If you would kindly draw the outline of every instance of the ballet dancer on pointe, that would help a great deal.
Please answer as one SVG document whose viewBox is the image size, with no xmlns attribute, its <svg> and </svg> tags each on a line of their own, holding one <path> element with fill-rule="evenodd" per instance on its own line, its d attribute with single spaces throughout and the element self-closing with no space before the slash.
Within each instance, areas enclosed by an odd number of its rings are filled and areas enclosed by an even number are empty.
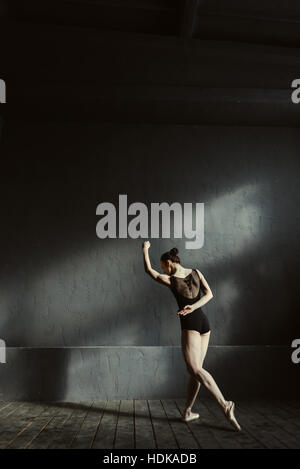
<svg viewBox="0 0 300 469">
<path fill-rule="evenodd" d="M 181 330 L 181 343 L 182 351 L 186 366 L 190 375 L 188 380 L 186 402 L 182 421 L 187 422 L 199 418 L 199 414 L 192 412 L 192 408 L 197 396 L 201 384 L 203 384 L 211 393 L 221 407 L 227 419 L 237 431 L 242 430 L 236 419 L 234 414 L 235 404 L 233 401 L 226 401 L 214 379 L 208 371 L 203 368 L 203 363 L 207 350 L 211 331 L 209 321 L 205 314 L 200 308 L 213 298 L 213 294 L 203 274 L 197 269 L 192 269 L 184 268 L 180 263 L 180 259 L 178 256 L 178 249 L 174 248 L 166 252 L 161 255 L 160 264 L 164 274 L 156 271 L 151 266 L 149 255 L 150 241 L 145 241 L 142 246 L 145 270 L 153 279 L 164 285 L 168 286 L 176 298 L 179 309 L 177 312 L 180 318 Z M 201 290 L 205 292 L 201 298 Z"/>
</svg>

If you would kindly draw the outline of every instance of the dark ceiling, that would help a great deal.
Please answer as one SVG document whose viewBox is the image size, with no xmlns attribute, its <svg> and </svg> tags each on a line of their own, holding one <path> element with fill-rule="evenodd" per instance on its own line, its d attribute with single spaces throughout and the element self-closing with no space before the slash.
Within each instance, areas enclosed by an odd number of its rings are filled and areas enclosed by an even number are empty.
<svg viewBox="0 0 300 469">
<path fill-rule="evenodd" d="M 1 32 L 6 34 L 5 41 L 8 61 L 2 60 L 0 66 L 0 77 L 7 80 L 7 104 L 5 110 L 7 117 L 15 119 L 56 119 L 119 122 L 188 123 L 235 125 L 279 125 L 300 126 L 299 107 L 291 102 L 291 82 L 300 77 L 300 0 L 290 0 L 239 0 L 50 0 L 9 0 L 9 10 L 1 4 L 2 21 Z"/>
<path fill-rule="evenodd" d="M 170 36 L 245 42 L 249 43 L 274 44 L 292 47 L 300 47 L 300 4 L 299 0 L 194 0 L 26 0 L 22 1 L 10 0 L 9 5 L 11 18 L 22 21 L 89 28 L 103 29 L 112 31 L 141 33 L 152 35 Z"/>
</svg>

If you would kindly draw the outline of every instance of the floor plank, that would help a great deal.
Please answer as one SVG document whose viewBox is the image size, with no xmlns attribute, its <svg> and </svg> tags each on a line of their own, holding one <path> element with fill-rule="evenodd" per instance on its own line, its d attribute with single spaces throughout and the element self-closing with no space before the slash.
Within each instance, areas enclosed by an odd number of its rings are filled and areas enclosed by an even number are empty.
<svg viewBox="0 0 300 469">
<path fill-rule="evenodd" d="M 68 406 L 69 405 L 64 406 L 60 404 L 57 408 L 57 411 L 53 417 L 44 428 L 42 432 L 41 432 L 33 439 L 28 447 L 31 449 L 48 449 L 52 442 L 57 436 L 60 432 L 64 424 L 69 417 L 72 412 L 72 408 Z"/>
<path fill-rule="evenodd" d="M 10 416 L 19 409 L 23 407 L 26 403 L 27 402 L 18 401 L 14 401 L 16 402 L 9 402 L 7 406 L 4 405 L 1 409 L 0 414 L 0 420 L 2 421 L 6 418 Z"/>
<path fill-rule="evenodd" d="M 133 400 L 122 400 L 120 407 L 115 439 L 114 448 L 118 449 L 125 448 L 130 448 L 128 449 L 134 448 L 134 409 Z"/>
<path fill-rule="evenodd" d="M 60 427 L 60 431 L 50 443 L 48 446 L 48 450 L 53 448 L 58 449 L 63 449 L 70 448 L 74 438 L 76 437 L 85 418 L 88 412 L 92 405 L 92 402 L 88 403 L 81 402 L 80 405 L 75 406 L 72 411 L 68 418 L 64 421 L 63 425 Z"/>
<path fill-rule="evenodd" d="M 118 417 L 121 400 L 111 400 L 106 402 L 107 403 L 96 434 L 91 448 L 102 448 L 106 449 L 109 448 L 113 450 L 116 431 Z"/>
<path fill-rule="evenodd" d="M 14 411 L 7 415 L 6 418 L 1 420 L 0 427 L 0 448 L 12 447 L 14 442 L 31 424 L 37 415 L 43 412 L 47 407 L 48 405 L 29 402 L 23 402 L 22 405 L 14 407 Z"/>
<path fill-rule="evenodd" d="M 155 449 L 156 445 L 153 426 L 152 424 L 149 406 L 147 400 L 135 400 L 135 447 L 139 449 Z"/>
<path fill-rule="evenodd" d="M 176 440 L 179 448 L 199 449 L 199 445 L 193 433 L 190 429 L 191 425 L 182 424 L 181 420 L 182 416 L 174 400 L 169 400 L 165 399 L 161 401 L 161 402 L 173 433 Z"/>
<path fill-rule="evenodd" d="M 35 437 L 40 433 L 53 417 L 57 410 L 56 408 L 43 404 L 31 404 L 35 407 L 29 409 L 28 416 L 24 419 L 21 417 L 19 421 L 14 421 L 14 425 L 17 429 L 21 425 L 23 428 L 17 435 L 9 444 L 8 449 L 23 449 L 27 448 Z M 15 417 L 17 419 L 17 413 Z"/>
<path fill-rule="evenodd" d="M 208 424 L 205 414 L 201 408 L 200 404 L 196 401 L 193 407 L 192 412 L 199 412 L 199 419 L 189 422 L 185 423 L 190 429 L 198 443 L 199 447 L 202 449 L 216 449 L 221 448 L 221 445 L 216 438 L 212 430 Z M 185 399 L 176 399 L 176 405 L 180 411 L 181 415 L 183 415 L 185 403 Z"/>
<path fill-rule="evenodd" d="M 179 445 L 176 440 L 175 436 L 169 423 L 166 417 L 164 409 L 160 400 L 148 400 L 148 404 L 149 406 L 152 423 L 154 429 L 156 444 L 157 448 L 162 449 L 170 449 L 179 448 Z"/>
<path fill-rule="evenodd" d="M 219 425 L 218 436 L 219 439 L 223 448 L 230 449 L 263 448 L 263 446 L 254 438 L 253 434 L 247 431 L 247 426 L 244 421 L 241 423 L 240 418 L 239 410 L 236 405 L 235 411 L 235 415 L 238 422 L 242 428 L 242 432 L 235 431 L 235 429 L 227 419 L 225 415 L 223 410 L 215 400 L 205 400 L 203 403 L 211 413 L 217 421 Z"/>
<path fill-rule="evenodd" d="M 199 418 L 190 422 L 182 422 L 185 399 L 123 400 L 109 400 L 69 402 L 0 401 L 0 449 L 65 449 L 69 448 L 84 449 L 102 448 L 107 449 L 207 449 L 247 449 L 268 449 L 300 449 L 300 400 L 255 398 L 244 398 L 235 400 L 235 415 L 242 428 L 242 432 L 237 432 L 227 420 L 220 406 L 211 396 L 198 396 L 192 410 L 200 414 Z"/>
<path fill-rule="evenodd" d="M 270 404 L 267 400 L 264 400 L 248 404 L 245 402 L 241 404 L 241 409 L 243 409 L 249 414 L 253 415 L 257 419 L 256 430 L 258 426 L 262 433 L 263 432 L 267 447 L 275 448 L 296 448 L 300 447 L 300 427 L 294 423 L 283 417 L 279 405 Z"/>
<path fill-rule="evenodd" d="M 70 447 L 74 449 L 90 449 L 92 446 L 102 418 L 107 401 L 105 400 L 100 400 L 98 401 L 94 401 L 85 418 L 78 433 L 74 438 L 72 442 Z"/>
</svg>

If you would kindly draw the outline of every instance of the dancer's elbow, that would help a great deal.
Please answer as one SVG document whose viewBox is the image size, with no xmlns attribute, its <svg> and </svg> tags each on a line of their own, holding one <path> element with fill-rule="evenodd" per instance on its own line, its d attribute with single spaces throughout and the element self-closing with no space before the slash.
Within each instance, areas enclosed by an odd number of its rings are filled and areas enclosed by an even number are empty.
<svg viewBox="0 0 300 469">
<path fill-rule="evenodd" d="M 150 275 L 150 276 L 154 278 L 158 275 L 156 275 L 157 273 L 154 269 L 150 268 L 146 268 L 145 270 L 146 274 Z"/>
</svg>

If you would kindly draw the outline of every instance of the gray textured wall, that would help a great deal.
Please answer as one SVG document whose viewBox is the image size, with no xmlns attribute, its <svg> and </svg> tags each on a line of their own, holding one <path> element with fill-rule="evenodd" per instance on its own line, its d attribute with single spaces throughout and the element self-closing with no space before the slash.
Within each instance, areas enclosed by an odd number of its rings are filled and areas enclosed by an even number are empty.
<svg viewBox="0 0 300 469">
<path fill-rule="evenodd" d="M 113 202 L 117 208 L 119 194 L 127 194 L 129 203 L 139 201 L 150 207 L 150 202 L 205 202 L 205 243 L 201 250 L 184 250 L 185 239 L 151 239 L 150 259 L 154 268 L 159 269 L 159 255 L 174 246 L 179 248 L 183 267 L 199 267 L 210 284 L 215 297 L 202 308 L 210 319 L 212 329 L 211 340 L 206 361 L 208 370 L 218 378 L 220 387 L 230 395 L 294 393 L 300 371 L 291 361 L 291 341 L 299 335 L 300 325 L 298 312 L 297 281 L 299 226 L 299 191 L 298 187 L 300 134 L 296 128 L 198 126 L 174 125 L 78 124 L 62 123 L 14 123 L 5 127 L 1 151 L 6 163 L 1 175 L 1 261 L 0 330 L 7 347 L 7 364 L 0 364 L 1 394 L 2 399 L 48 398 L 62 400 L 110 397 L 134 398 L 184 395 L 187 377 L 180 350 L 180 326 L 175 299 L 167 288 L 155 282 L 145 274 L 141 247 L 143 239 L 99 239 L 96 235 L 96 205 L 103 201 Z"/>
</svg>

